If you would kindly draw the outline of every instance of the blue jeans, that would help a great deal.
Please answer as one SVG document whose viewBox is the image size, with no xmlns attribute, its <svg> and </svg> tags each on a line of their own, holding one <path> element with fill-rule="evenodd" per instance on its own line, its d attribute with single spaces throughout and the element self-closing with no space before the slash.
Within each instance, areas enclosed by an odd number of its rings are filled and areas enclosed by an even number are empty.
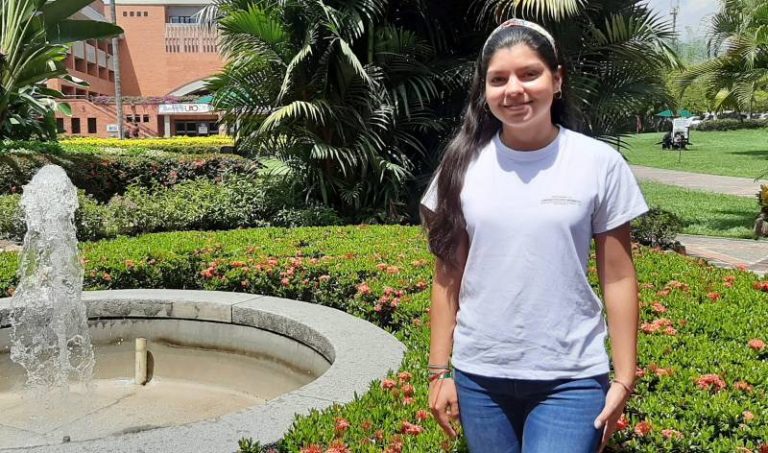
<svg viewBox="0 0 768 453">
<path fill-rule="evenodd" d="M 455 370 L 455 381 L 458 393 L 460 420 L 471 453 L 595 453 L 600 444 L 602 430 L 595 429 L 593 423 L 603 408 L 609 384 L 608 374 L 581 379 L 535 380 L 506 379 L 479 376 Z"/>
</svg>

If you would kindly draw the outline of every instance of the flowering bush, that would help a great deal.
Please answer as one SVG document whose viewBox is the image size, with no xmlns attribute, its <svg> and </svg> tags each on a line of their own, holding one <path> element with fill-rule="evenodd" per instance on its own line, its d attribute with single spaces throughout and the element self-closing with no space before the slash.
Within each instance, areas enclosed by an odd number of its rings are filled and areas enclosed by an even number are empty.
<svg viewBox="0 0 768 453">
<path fill-rule="evenodd" d="M 241 230 L 217 233 L 194 232 L 150 235 L 82 245 L 87 289 L 134 288 L 182 288 L 250 292 L 298 299 L 338 308 L 375 323 L 396 335 L 408 348 L 401 368 L 381 381 L 371 383 L 370 390 L 351 403 L 300 416 L 277 448 L 281 452 L 417 452 L 466 451 L 462 441 L 448 441 L 433 419 L 427 405 L 428 305 L 433 262 L 419 228 L 393 226 Z M 768 297 L 757 278 L 748 272 L 717 269 L 685 257 L 641 247 L 633 249 L 640 285 L 641 325 L 657 327 L 639 331 L 639 363 L 636 389 L 608 451 L 637 452 L 687 451 L 762 452 L 768 449 L 768 411 L 765 404 L 768 387 Z M 11 294 L 15 285 L 16 255 L 0 254 L 0 292 Z M 590 264 L 589 281 L 597 288 L 596 270 Z M 720 294 L 714 303 L 709 293 Z"/>
<path fill-rule="evenodd" d="M 252 174 L 261 166 L 258 162 L 232 154 L 204 155 L 200 154 L 188 155 L 164 153 L 139 155 L 101 155 L 76 153 L 50 154 L 25 153 L 0 154 L 0 194 L 20 193 L 23 185 L 27 184 L 39 168 L 47 164 L 55 164 L 64 168 L 74 185 L 101 201 L 108 201 L 113 195 L 123 193 L 129 185 L 136 184 L 146 187 L 157 185 L 170 186 L 186 180 L 202 178 L 219 180 L 226 174 Z"/>
<path fill-rule="evenodd" d="M 188 137 L 179 136 L 168 138 L 154 138 L 128 139 L 79 137 L 66 138 L 60 141 L 60 145 L 65 151 L 73 153 L 101 153 L 107 150 L 119 149 L 132 154 L 142 154 L 152 150 L 157 151 L 174 152 L 187 154 L 208 153 L 215 153 L 220 151 L 222 147 L 231 147 L 234 143 L 233 138 L 226 136 Z"/>
</svg>

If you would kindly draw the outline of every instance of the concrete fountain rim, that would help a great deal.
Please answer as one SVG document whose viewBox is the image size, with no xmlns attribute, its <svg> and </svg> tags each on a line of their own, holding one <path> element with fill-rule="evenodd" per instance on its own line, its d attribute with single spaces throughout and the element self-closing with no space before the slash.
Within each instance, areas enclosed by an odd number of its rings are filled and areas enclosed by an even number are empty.
<svg viewBox="0 0 768 453">
<path fill-rule="evenodd" d="M 313 409 L 321 410 L 334 404 L 343 404 L 368 391 L 371 381 L 383 378 L 400 367 L 406 347 L 390 334 L 368 322 L 335 309 L 305 302 L 268 296 L 230 292 L 152 289 L 131 289 L 129 290 L 85 291 L 82 298 L 87 303 L 89 319 L 109 318 L 182 319 L 248 326 L 269 331 L 292 338 L 310 347 L 331 362 L 330 369 L 309 384 L 271 400 L 265 404 L 217 418 L 178 426 L 161 428 L 85 441 L 18 449 L 0 449 L 1 452 L 142 452 L 146 453 L 176 451 L 210 453 L 236 451 L 239 438 L 250 437 L 266 446 L 281 439 L 291 426 L 296 414 L 306 414 Z M 9 327 L 10 298 L 0 299 L 0 328 Z"/>
</svg>

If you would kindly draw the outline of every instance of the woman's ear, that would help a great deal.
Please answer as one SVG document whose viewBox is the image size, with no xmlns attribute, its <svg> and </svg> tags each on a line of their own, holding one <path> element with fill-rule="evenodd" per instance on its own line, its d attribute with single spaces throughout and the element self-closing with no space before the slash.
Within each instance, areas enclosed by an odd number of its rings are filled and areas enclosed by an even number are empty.
<svg viewBox="0 0 768 453">
<path fill-rule="evenodd" d="M 563 71 L 563 66 L 559 65 L 554 73 L 554 77 L 555 87 L 556 88 L 555 92 L 560 91 L 562 91 Z"/>
</svg>

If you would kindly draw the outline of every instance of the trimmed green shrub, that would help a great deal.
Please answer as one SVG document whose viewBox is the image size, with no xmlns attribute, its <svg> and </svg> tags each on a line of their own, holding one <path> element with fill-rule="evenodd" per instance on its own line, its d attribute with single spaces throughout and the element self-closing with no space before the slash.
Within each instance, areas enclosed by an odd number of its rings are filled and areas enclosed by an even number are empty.
<svg viewBox="0 0 768 453">
<path fill-rule="evenodd" d="M 696 130 L 701 131 L 720 131 L 744 129 L 756 129 L 768 127 L 768 120 L 748 119 L 743 120 L 733 119 L 720 119 L 716 120 L 704 121 L 700 123 Z"/>
<path fill-rule="evenodd" d="M 673 249 L 679 246 L 679 242 L 675 239 L 682 229 L 682 221 L 675 213 L 656 207 L 650 209 L 647 213 L 633 220 L 631 224 L 631 233 L 633 239 L 643 245 L 654 247 L 660 247 L 666 249 Z"/>
<path fill-rule="evenodd" d="M 29 141 L 3 140 L 0 143 L 0 154 L 8 152 L 25 152 L 23 151 L 31 152 L 53 154 L 59 154 L 64 152 L 64 151 L 60 144 L 56 142 L 44 142 L 31 140 Z"/>
<path fill-rule="evenodd" d="M 201 178 L 220 180 L 227 174 L 254 174 L 261 165 L 252 160 L 231 154 L 203 155 L 186 155 L 162 153 L 157 155 L 100 155 L 71 153 L 55 154 L 45 154 L 30 152 L 0 154 L 0 194 L 19 193 L 23 185 L 27 184 L 38 169 L 47 164 L 55 164 L 64 168 L 74 185 L 101 201 L 108 201 L 114 194 L 123 194 L 129 185 L 138 185 L 149 187 L 154 185 L 171 186 L 183 181 Z"/>
<path fill-rule="evenodd" d="M 236 291 L 292 298 L 335 307 L 384 327 L 405 343 L 407 350 L 401 369 L 379 382 L 371 382 L 370 390 L 350 403 L 299 416 L 278 449 L 295 453 L 314 444 L 324 452 L 335 442 L 353 452 L 380 452 L 388 448 L 414 452 L 466 451 L 462 441 L 448 441 L 428 411 L 426 372 L 430 332 L 428 310 L 434 263 L 420 228 L 392 226 L 356 226 L 350 227 L 239 230 L 215 233 L 196 232 L 155 234 L 82 245 L 87 289 L 166 288 Z M 641 318 L 636 392 L 630 399 L 622 425 L 607 451 L 637 452 L 686 451 L 717 452 L 760 451 L 768 439 L 768 410 L 765 403 L 768 390 L 768 281 L 760 281 L 753 273 L 713 268 L 698 260 L 641 247 L 632 250 L 638 274 Z M 16 284 L 16 254 L 0 254 L 0 292 L 10 293 Z M 589 283 L 598 288 L 593 255 L 588 270 Z"/>
<path fill-rule="evenodd" d="M 75 215 L 78 240 L 96 240 L 123 235 L 133 236 L 146 233 L 166 231 L 217 230 L 275 225 L 289 227 L 338 225 L 342 223 L 338 216 L 332 209 L 321 207 L 293 208 L 282 200 L 278 191 L 267 181 L 244 176 L 232 175 L 226 177 L 219 183 L 206 179 L 187 180 L 170 187 L 157 185 L 148 188 L 138 185 L 130 186 L 123 195 L 116 195 L 106 204 L 100 203 L 80 190 L 79 202 L 80 206 Z M 19 206 L 20 195 L 0 196 L 0 238 L 22 241 L 26 229 Z"/>
</svg>

